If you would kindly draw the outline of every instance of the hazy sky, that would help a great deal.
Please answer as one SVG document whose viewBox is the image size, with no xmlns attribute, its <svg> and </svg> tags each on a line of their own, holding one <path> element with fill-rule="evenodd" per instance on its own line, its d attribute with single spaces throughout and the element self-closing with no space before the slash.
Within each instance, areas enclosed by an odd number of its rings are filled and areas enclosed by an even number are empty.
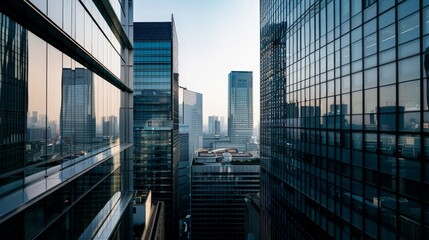
<svg viewBox="0 0 429 240">
<path fill-rule="evenodd" d="M 228 73 L 234 70 L 241 71 L 253 71 L 254 126 L 259 122 L 259 5 L 259 0 L 134 0 L 134 21 L 169 21 L 172 13 L 174 17 L 179 44 L 179 85 L 203 94 L 203 116 L 204 124 L 207 124 L 207 119 L 209 115 L 227 116 L 228 88 Z"/>
</svg>

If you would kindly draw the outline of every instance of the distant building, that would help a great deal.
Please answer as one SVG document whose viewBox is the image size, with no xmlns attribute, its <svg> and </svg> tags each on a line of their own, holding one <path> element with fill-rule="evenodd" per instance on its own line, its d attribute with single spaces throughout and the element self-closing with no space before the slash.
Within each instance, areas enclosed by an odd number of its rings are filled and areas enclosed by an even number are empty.
<svg viewBox="0 0 429 240">
<path fill-rule="evenodd" d="M 253 134 L 253 73 L 248 71 L 232 71 L 228 76 L 228 136 L 233 144 L 241 144 L 245 145 Z"/>
<path fill-rule="evenodd" d="M 115 116 L 111 116 L 107 117 L 103 117 L 102 122 L 102 134 L 103 138 L 116 138 L 119 134 L 119 127 L 118 118 Z"/>
<path fill-rule="evenodd" d="M 203 142 L 203 95 L 199 93 L 180 87 L 179 92 L 179 125 L 187 126 L 187 130 L 189 134 L 189 142 L 188 153 L 189 157 L 192 157 L 195 151 L 202 148 Z"/>
<path fill-rule="evenodd" d="M 208 134 L 211 136 L 220 135 L 220 124 L 219 117 L 213 115 L 208 117 Z"/>
<path fill-rule="evenodd" d="M 200 151 L 195 158 L 192 166 L 191 183 L 191 191 L 192 239 L 243 239 L 245 235 L 245 203 L 244 199 L 247 194 L 256 193 L 259 191 L 259 159 L 248 153 L 238 152 L 236 149 L 227 148 L 223 149 L 217 149 L 210 151 Z"/>
</svg>

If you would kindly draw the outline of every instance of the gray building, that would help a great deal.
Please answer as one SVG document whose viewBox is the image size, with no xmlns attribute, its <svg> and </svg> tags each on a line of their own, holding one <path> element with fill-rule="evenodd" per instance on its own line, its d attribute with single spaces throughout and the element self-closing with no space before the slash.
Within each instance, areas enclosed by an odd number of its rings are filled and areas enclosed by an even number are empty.
<svg viewBox="0 0 429 240">
<path fill-rule="evenodd" d="M 132 235 L 132 166 L 129 162 L 132 144 L 130 127 L 132 112 L 132 38 L 132 1 L 75 1 L 31 1 L 15 0 L 0 3 L 0 196 L 0 239 L 106 239 L 113 238 L 130 239 Z M 116 136 L 107 142 L 101 136 L 102 119 L 107 116 L 115 116 L 121 123 Z"/>
<path fill-rule="evenodd" d="M 232 71 L 228 76 L 228 136 L 233 144 L 243 144 L 244 148 L 249 139 L 253 134 L 253 73 L 249 71 Z"/>
<path fill-rule="evenodd" d="M 214 115 L 208 117 L 208 134 L 211 136 L 220 135 L 220 124 L 219 117 Z"/>
<path fill-rule="evenodd" d="M 181 132 L 187 131 L 189 134 L 189 146 L 188 150 L 189 158 L 193 156 L 195 151 L 202 148 L 203 142 L 203 120 L 202 116 L 203 110 L 203 95 L 199 93 L 189 90 L 186 88 L 180 87 L 179 92 L 179 124 L 187 127 L 182 129 L 184 130 Z"/>
<path fill-rule="evenodd" d="M 259 192 L 259 171 L 260 173 L 259 159 L 247 153 L 240 153 L 235 149 L 226 148 L 209 151 L 200 151 L 193 161 L 191 177 L 191 215 L 192 220 L 191 227 L 192 239 L 243 239 L 245 235 L 245 203 L 244 199 L 247 194 Z"/>
<path fill-rule="evenodd" d="M 134 22 L 134 99 L 134 184 L 136 190 L 151 189 L 153 201 L 163 201 L 165 205 L 165 217 L 166 239 L 174 239 L 178 232 L 177 195 L 179 153 L 179 90 L 178 57 L 178 43 L 173 17 L 171 22 Z"/>
<path fill-rule="evenodd" d="M 366 0 L 298 1 L 260 0 L 261 124 L 261 235 L 263 239 L 429 239 L 429 213 L 427 192 L 429 188 L 429 124 L 428 91 L 429 75 L 429 1 L 386 1 Z"/>
</svg>

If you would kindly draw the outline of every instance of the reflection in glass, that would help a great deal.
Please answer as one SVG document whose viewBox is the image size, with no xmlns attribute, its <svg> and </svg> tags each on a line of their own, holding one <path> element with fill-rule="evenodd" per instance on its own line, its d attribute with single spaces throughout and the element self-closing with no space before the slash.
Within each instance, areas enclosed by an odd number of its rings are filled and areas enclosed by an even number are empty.
<svg viewBox="0 0 429 240">
<path fill-rule="evenodd" d="M 71 152 L 86 151 L 90 150 L 91 144 L 95 137 L 95 124 L 94 101 L 93 75 L 91 71 L 83 68 L 69 69 L 64 68 L 62 72 L 62 93 L 61 112 L 62 134 L 60 140 L 63 147 L 66 152 Z"/>
<path fill-rule="evenodd" d="M 45 170 L 45 163 L 51 157 L 46 151 L 46 124 L 47 120 L 46 107 L 46 82 L 47 74 L 46 70 L 47 66 L 47 43 L 30 33 L 29 38 L 28 73 L 28 108 L 27 123 L 26 146 L 26 175 L 31 175 L 37 172 Z"/>
<path fill-rule="evenodd" d="M 424 55 L 423 63 L 425 76 L 425 80 L 423 85 L 426 90 L 426 91 L 423 92 L 425 93 L 423 97 L 424 99 L 425 110 L 428 110 L 429 108 L 429 47 L 427 47 L 425 52 Z"/>
<path fill-rule="evenodd" d="M 399 34 L 398 43 L 403 43 L 416 38 L 419 36 L 419 31 L 420 27 L 419 22 L 419 14 L 417 13 L 400 21 L 398 27 Z"/>
<path fill-rule="evenodd" d="M 399 61 L 398 66 L 398 82 L 402 82 L 404 81 L 416 79 L 420 77 L 420 60 L 418 56 L 416 56 Z"/>
<path fill-rule="evenodd" d="M 412 82 L 402 83 L 404 84 L 399 84 L 398 88 L 399 90 L 399 96 L 398 94 L 399 101 L 398 105 L 404 107 L 404 111 L 416 111 L 420 110 L 420 81 L 410 81 Z"/>
<path fill-rule="evenodd" d="M 24 100 L 27 93 L 28 73 L 27 56 L 28 58 L 28 46 L 27 31 L 15 22 L 8 19 L 0 12 L 0 27 L 2 30 L 0 37 L 0 130 L 0 194 L 9 190 L 19 187 L 22 183 L 22 168 L 24 167 L 25 155 L 25 127 L 27 119 L 27 102 Z M 4 174 L 20 169 L 21 171 L 17 171 L 13 174 Z"/>
</svg>

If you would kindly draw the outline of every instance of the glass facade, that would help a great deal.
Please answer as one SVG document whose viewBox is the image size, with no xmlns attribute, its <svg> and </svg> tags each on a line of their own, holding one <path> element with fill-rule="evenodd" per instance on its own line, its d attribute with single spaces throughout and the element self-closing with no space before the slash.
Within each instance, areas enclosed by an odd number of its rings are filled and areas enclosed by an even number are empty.
<svg viewBox="0 0 429 240">
<path fill-rule="evenodd" d="M 178 198 L 177 196 L 178 204 L 178 213 L 180 219 L 184 218 L 189 214 L 190 210 L 190 181 L 191 163 L 189 153 L 186 149 L 189 149 L 189 133 L 185 132 L 180 132 L 179 135 L 180 157 L 178 165 L 178 186 L 177 190 Z M 185 148 L 185 151 L 181 150 Z"/>
<path fill-rule="evenodd" d="M 232 71 L 228 76 L 228 134 L 233 144 L 243 144 L 245 151 L 245 145 L 253 134 L 253 73 L 244 71 Z"/>
<path fill-rule="evenodd" d="M 131 199 L 132 184 L 128 180 L 132 168 L 125 160 L 129 158 L 131 142 L 125 124 L 132 113 L 128 108 L 131 95 L 129 72 L 129 57 L 132 53 L 128 29 L 112 30 L 106 22 L 113 21 L 125 25 L 133 23 L 128 19 L 132 14 L 132 1 L 123 6 L 122 16 L 110 15 L 100 6 L 112 7 L 107 3 L 72 0 L 46 1 L 7 1 L 0 8 L 0 207 L 0 238 L 17 239 L 93 238 L 102 227 L 106 233 L 120 232 L 119 236 L 125 233 L 117 228 L 119 222 L 128 218 L 129 209 L 124 209 L 119 213 L 120 219 L 110 221 L 112 212 L 120 205 L 128 205 Z M 26 13 L 18 15 L 16 9 Z M 111 224 L 107 230 L 103 224 Z"/>
<path fill-rule="evenodd" d="M 134 144 L 134 185 L 136 190 L 151 189 L 153 201 L 165 201 L 165 220 L 167 239 L 172 238 L 177 231 L 176 209 L 177 173 L 179 158 L 179 143 L 178 94 L 179 90 L 178 79 L 178 71 L 177 38 L 175 32 L 174 21 L 170 22 L 146 23 L 134 23 Z"/>
<path fill-rule="evenodd" d="M 428 91 L 429 37 L 429 1 L 378 0 L 364 1 L 338 0 L 274 1 L 260 0 L 261 46 L 261 172 L 262 236 L 266 239 L 298 238 L 379 239 L 427 239 L 429 235 L 429 203 L 425 193 L 429 188 L 429 143 L 428 139 L 429 125 Z"/>
<path fill-rule="evenodd" d="M 192 224 L 191 222 L 192 239 L 245 239 L 245 212 L 246 204 L 244 199 L 247 194 L 255 194 L 260 190 L 259 179 L 260 166 L 256 163 L 248 163 L 250 162 L 233 165 L 221 165 L 221 163 L 197 164 L 192 164 L 191 183 L 191 202 Z"/>
</svg>

